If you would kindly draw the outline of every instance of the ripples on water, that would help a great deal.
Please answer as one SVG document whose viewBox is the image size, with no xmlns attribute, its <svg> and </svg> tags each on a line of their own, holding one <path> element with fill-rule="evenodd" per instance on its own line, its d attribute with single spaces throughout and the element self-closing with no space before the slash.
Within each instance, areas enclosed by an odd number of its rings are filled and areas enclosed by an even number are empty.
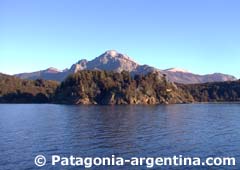
<svg viewBox="0 0 240 170">
<path fill-rule="evenodd" d="M 49 156 L 55 154 L 63 156 L 68 156 L 72 155 L 86 157 L 99 157 L 115 155 L 126 158 L 147 156 L 152 157 L 180 155 L 187 156 L 192 156 L 204 158 L 211 156 L 233 156 L 237 158 L 237 167 L 214 167 L 208 168 L 198 167 L 171 167 L 171 169 L 240 169 L 240 104 L 206 104 L 172 105 L 146 106 L 77 106 L 55 105 L 7 105 L 0 105 L 0 132 L 1 136 L 0 143 L 0 170 L 11 169 L 37 169 L 33 162 L 35 155 L 42 154 Z M 81 169 L 81 167 L 59 167 L 55 169 Z M 137 169 L 134 167 L 111 167 L 114 169 Z M 52 166 L 46 166 L 41 169 L 52 169 Z M 111 169 L 110 167 L 104 167 L 100 169 Z"/>
</svg>

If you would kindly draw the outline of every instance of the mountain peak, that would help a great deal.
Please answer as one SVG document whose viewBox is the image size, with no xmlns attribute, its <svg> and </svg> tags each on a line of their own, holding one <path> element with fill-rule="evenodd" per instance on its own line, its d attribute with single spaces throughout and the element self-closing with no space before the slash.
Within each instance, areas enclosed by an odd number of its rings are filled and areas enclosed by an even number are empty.
<svg viewBox="0 0 240 170">
<path fill-rule="evenodd" d="M 58 69 L 53 67 L 49 67 L 49 68 L 45 70 L 46 72 L 53 73 L 57 73 L 62 72 L 62 71 Z"/>
<path fill-rule="evenodd" d="M 177 72 L 189 73 L 189 71 L 185 69 L 179 68 L 168 68 L 170 69 L 167 69 L 164 71 Z"/>
<path fill-rule="evenodd" d="M 135 62 L 128 56 L 128 55 L 117 52 L 119 51 L 113 50 L 109 50 L 107 51 L 98 57 L 103 58 L 108 58 L 108 59 L 112 58 L 119 59 L 123 59 Z"/>
<path fill-rule="evenodd" d="M 115 57 L 119 55 L 119 53 L 115 50 L 109 50 L 105 52 L 106 55 L 110 55 L 111 57 Z"/>
<path fill-rule="evenodd" d="M 113 71 L 120 72 L 124 70 L 131 72 L 131 71 L 136 69 L 138 65 L 136 62 L 131 59 L 127 55 L 120 53 L 115 50 L 108 50 L 96 58 L 92 60 L 87 63 L 87 69 L 96 69 Z"/>
<path fill-rule="evenodd" d="M 187 84 L 197 83 L 201 83 L 217 81 L 221 82 L 222 81 L 226 81 L 237 80 L 234 76 L 216 73 L 217 74 L 201 75 L 195 74 L 188 71 L 184 69 L 178 68 L 170 68 L 165 70 L 161 70 L 151 66 L 145 65 L 140 65 L 136 62 L 126 55 L 119 52 L 115 50 L 109 50 L 92 60 L 88 61 L 86 59 L 80 60 L 76 63 L 71 66 L 70 69 L 66 69 L 62 71 L 52 67 L 45 70 L 38 71 L 30 73 L 21 73 L 14 76 L 16 76 L 25 79 L 33 79 L 42 78 L 48 80 L 54 80 L 61 81 L 65 79 L 69 75 L 77 72 L 81 70 L 104 70 L 108 71 L 121 72 L 124 70 L 129 72 L 133 75 L 139 74 L 144 75 L 150 72 L 156 72 L 160 74 L 166 74 L 169 81 Z"/>
</svg>

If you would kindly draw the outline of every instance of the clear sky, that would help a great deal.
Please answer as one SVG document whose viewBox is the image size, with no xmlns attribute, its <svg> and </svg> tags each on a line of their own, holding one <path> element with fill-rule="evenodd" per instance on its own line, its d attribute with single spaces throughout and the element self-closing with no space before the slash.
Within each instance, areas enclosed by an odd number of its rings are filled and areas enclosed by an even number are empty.
<svg viewBox="0 0 240 170">
<path fill-rule="evenodd" d="M 240 58 L 240 0 L 0 0 L 0 72 L 11 74 L 22 72 L 28 72 L 45 69 L 51 66 L 61 69 L 69 67 L 74 63 L 83 58 L 92 59 L 98 56 L 107 50 L 114 49 L 120 52 L 128 55 L 140 64 L 148 64 L 163 69 L 174 67 L 183 68 L 195 73 L 201 74 L 219 72 L 230 74 L 240 78 L 240 72 L 239 68 Z"/>
</svg>

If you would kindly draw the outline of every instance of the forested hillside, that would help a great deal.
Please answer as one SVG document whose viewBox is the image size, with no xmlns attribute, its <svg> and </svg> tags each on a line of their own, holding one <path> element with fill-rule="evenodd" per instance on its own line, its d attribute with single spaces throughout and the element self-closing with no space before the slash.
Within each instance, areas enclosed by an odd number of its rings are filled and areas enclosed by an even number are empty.
<svg viewBox="0 0 240 170">
<path fill-rule="evenodd" d="M 106 71 L 97 71 L 83 70 L 69 76 L 60 84 L 54 81 L 36 80 L 24 80 L 11 76 L 0 74 L 0 103 L 51 103 L 74 104 L 170 104 L 181 103 L 204 102 L 231 102 L 240 101 L 240 81 L 218 82 L 199 84 L 188 84 L 190 85 L 173 83 L 168 81 L 166 75 L 161 76 L 156 72 L 149 73 L 145 75 L 137 75 L 133 76 L 127 71 L 118 72 Z"/>
<path fill-rule="evenodd" d="M 240 82 L 238 79 L 238 81 L 218 82 L 207 83 L 201 84 L 182 85 L 178 85 L 179 87 L 183 87 L 184 91 L 188 91 L 193 97 L 195 101 L 200 102 L 225 102 L 240 101 Z"/>
<path fill-rule="evenodd" d="M 54 81 L 36 80 L 35 81 L 29 80 L 24 80 L 17 78 L 16 77 L 3 74 L 0 74 L 0 102 L 3 103 L 46 103 L 51 101 L 55 91 L 58 85 L 58 83 Z"/>
<path fill-rule="evenodd" d="M 130 73 L 126 71 L 122 71 L 121 73 L 114 72 L 98 71 L 81 71 L 70 76 L 59 86 L 56 92 L 55 99 L 58 102 L 63 103 L 86 104 L 145 104 L 178 103 L 193 102 L 191 95 L 179 89 L 172 83 L 167 82 L 165 77 L 161 77 L 156 73 L 150 73 L 144 76 L 138 75 L 131 77 Z"/>
</svg>

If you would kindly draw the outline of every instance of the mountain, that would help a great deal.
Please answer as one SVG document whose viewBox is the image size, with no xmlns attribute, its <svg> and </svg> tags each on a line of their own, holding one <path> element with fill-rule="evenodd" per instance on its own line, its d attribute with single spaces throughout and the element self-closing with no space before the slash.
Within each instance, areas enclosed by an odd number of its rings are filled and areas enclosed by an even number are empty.
<svg viewBox="0 0 240 170">
<path fill-rule="evenodd" d="M 22 73 L 14 75 L 15 76 L 22 79 L 34 80 L 39 79 L 50 80 L 61 81 L 65 79 L 70 73 L 67 69 L 63 71 L 57 69 L 52 67 L 49 68 L 45 70 L 42 70 L 34 72 L 26 73 Z"/>
<path fill-rule="evenodd" d="M 210 74 L 206 75 L 200 75 L 188 72 L 187 70 L 177 68 L 173 68 L 164 70 L 157 69 L 148 65 L 141 65 L 136 62 L 126 55 L 118 52 L 114 50 L 109 50 L 104 53 L 96 58 L 90 61 L 83 59 L 74 64 L 68 69 L 63 70 L 59 70 L 55 68 L 48 68 L 48 69 L 30 73 L 24 73 L 16 74 L 17 77 L 24 79 L 32 79 L 30 80 L 40 79 L 62 81 L 69 75 L 77 72 L 81 70 L 104 70 L 109 71 L 120 72 L 124 70 L 129 71 L 131 75 L 140 74 L 144 75 L 150 72 L 156 72 L 160 75 L 166 75 L 169 81 L 181 83 L 186 84 L 203 83 L 208 82 L 213 82 L 232 81 L 237 79 L 233 76 L 219 73 Z"/>
<path fill-rule="evenodd" d="M 238 80 L 233 76 L 229 75 L 220 73 L 216 73 L 203 75 L 194 74 L 186 71 L 183 71 L 183 69 L 177 69 L 176 68 L 172 69 L 162 70 L 161 73 L 166 74 L 169 80 L 173 82 L 181 83 L 186 84 L 193 84 L 211 82 L 216 82 L 231 81 Z M 175 71 L 172 71 L 173 70 Z"/>
<path fill-rule="evenodd" d="M 188 73 L 190 72 L 186 70 L 181 68 L 168 68 L 170 69 L 166 69 L 165 71 L 177 73 L 176 72 Z"/>
</svg>

